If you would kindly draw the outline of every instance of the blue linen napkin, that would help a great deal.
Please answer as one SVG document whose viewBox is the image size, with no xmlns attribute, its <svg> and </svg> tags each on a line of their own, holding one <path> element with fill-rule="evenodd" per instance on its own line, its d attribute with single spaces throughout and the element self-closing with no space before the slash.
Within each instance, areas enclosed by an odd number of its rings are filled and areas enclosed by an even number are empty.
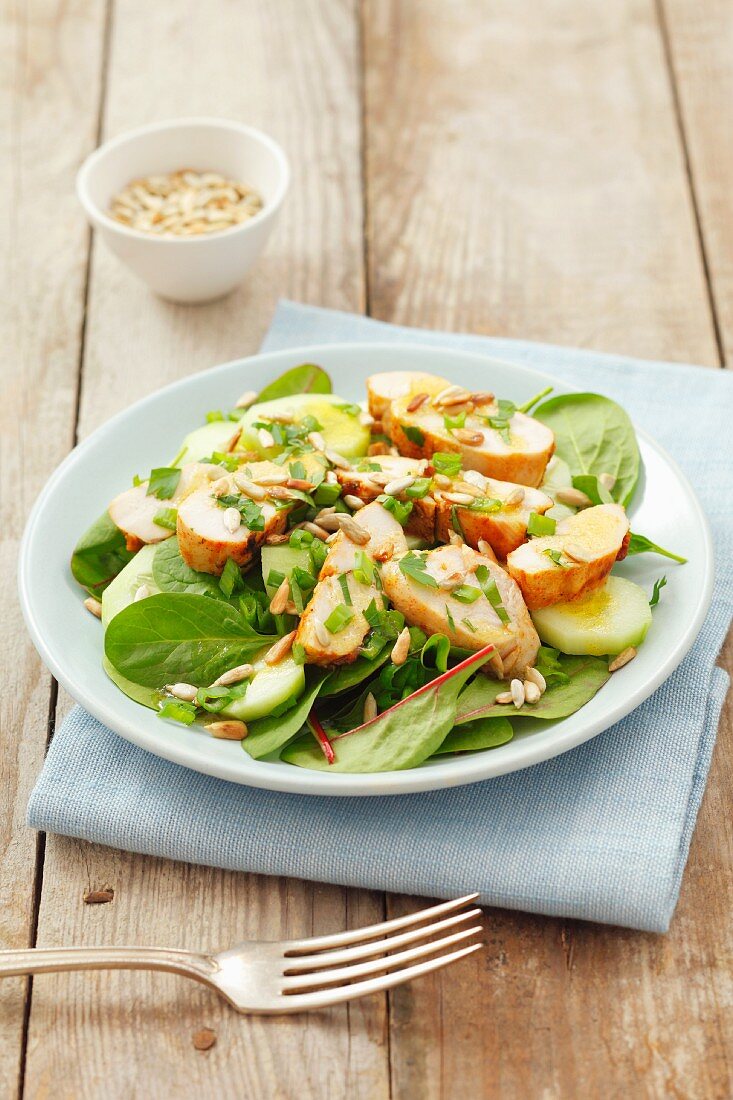
<svg viewBox="0 0 733 1100">
<path fill-rule="evenodd" d="M 340 341 L 409 341 L 481 352 L 547 371 L 578 390 L 599 389 L 615 398 L 664 445 L 674 451 L 700 495 L 714 533 L 718 573 L 712 607 L 695 646 L 673 676 L 637 710 L 608 731 L 567 754 L 518 773 L 459 788 L 390 798 L 311 798 L 247 788 L 184 769 L 149 754 L 113 734 L 77 706 L 56 733 L 28 807 L 30 826 L 148 854 L 226 868 L 446 898 L 477 890 L 486 904 L 665 932 L 674 911 L 729 677 L 714 665 L 733 613 L 733 511 L 724 489 L 733 469 L 733 379 L 723 372 L 499 339 L 408 330 L 367 319 L 288 303 L 280 304 L 263 350 Z"/>
</svg>

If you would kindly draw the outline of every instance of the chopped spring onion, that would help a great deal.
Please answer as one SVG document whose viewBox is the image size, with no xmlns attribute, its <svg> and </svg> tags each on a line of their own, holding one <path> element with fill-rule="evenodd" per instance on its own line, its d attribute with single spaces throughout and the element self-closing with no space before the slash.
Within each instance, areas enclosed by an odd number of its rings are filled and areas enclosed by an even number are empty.
<svg viewBox="0 0 733 1100">
<path fill-rule="evenodd" d="M 411 501 L 405 502 L 400 501 L 393 497 L 382 494 L 376 498 L 383 506 L 394 515 L 394 517 L 401 526 L 404 526 L 413 508 L 413 504 Z"/>
<path fill-rule="evenodd" d="M 451 612 L 450 608 L 447 603 L 445 607 L 448 624 L 451 630 L 454 631 L 456 630 L 456 626 L 455 621 Z"/>
<path fill-rule="evenodd" d="M 310 547 L 314 541 L 314 535 L 309 531 L 299 528 L 290 532 L 289 539 L 289 546 L 293 548 L 300 549 L 306 547 Z"/>
<path fill-rule="evenodd" d="M 348 584 L 348 577 L 344 574 L 340 574 L 338 578 L 341 589 L 344 597 L 345 605 L 350 606 L 354 606 Z"/>
<path fill-rule="evenodd" d="M 340 632 L 351 622 L 354 617 L 354 612 L 343 605 L 338 605 L 331 613 L 325 621 L 324 625 L 331 634 L 336 634 Z"/>
<path fill-rule="evenodd" d="M 278 588 L 286 578 L 285 574 L 277 570 L 271 569 L 268 574 L 266 581 L 267 586 L 273 588 Z"/>
<path fill-rule="evenodd" d="M 561 551 L 549 548 L 542 551 L 542 553 L 546 556 L 556 565 L 562 568 L 566 568 L 566 564 L 561 560 L 562 556 Z"/>
<path fill-rule="evenodd" d="M 444 452 L 435 452 L 432 457 L 432 463 L 436 471 L 446 476 L 453 477 L 457 476 L 462 469 L 462 458 L 460 454 L 456 454 Z"/>
<path fill-rule="evenodd" d="M 481 564 L 476 570 L 476 578 L 484 594 L 494 609 L 502 623 L 506 623 L 510 621 L 510 617 L 503 605 L 501 597 L 496 582 L 492 576 L 487 566 Z"/>
<path fill-rule="evenodd" d="M 466 412 L 462 411 L 454 416 L 447 414 L 444 415 L 444 425 L 447 430 L 462 429 L 465 427 L 466 416 Z"/>
<path fill-rule="evenodd" d="M 306 654 L 305 648 L 299 643 L 294 643 L 291 650 L 292 659 L 296 664 L 301 665 L 305 664 Z"/>
<path fill-rule="evenodd" d="M 368 585 L 374 582 L 376 573 L 375 565 L 365 552 L 364 550 L 360 549 L 355 556 L 355 567 L 353 573 L 355 579 L 359 584 Z"/>
<path fill-rule="evenodd" d="M 229 558 L 226 562 L 222 573 L 219 579 L 219 586 L 223 594 L 228 598 L 235 592 L 243 586 L 242 578 L 240 568 L 234 560 Z"/>
<path fill-rule="evenodd" d="M 428 492 L 430 488 L 431 479 L 427 478 L 417 478 L 413 484 L 404 490 L 404 495 L 411 500 L 423 498 Z"/>
<path fill-rule="evenodd" d="M 533 511 L 530 514 L 527 525 L 527 534 L 531 536 L 550 536 L 555 534 L 556 526 L 556 520 L 548 516 L 541 515 Z"/>
<path fill-rule="evenodd" d="M 161 700 L 157 714 L 159 718 L 172 720 L 187 725 L 191 725 L 194 721 L 196 717 L 196 708 L 193 704 L 184 701 L 183 700 Z"/>
<path fill-rule="evenodd" d="M 476 601 L 482 593 L 480 589 L 466 584 L 462 584 L 456 588 L 451 593 L 452 597 L 462 603 L 470 604 Z"/>
</svg>

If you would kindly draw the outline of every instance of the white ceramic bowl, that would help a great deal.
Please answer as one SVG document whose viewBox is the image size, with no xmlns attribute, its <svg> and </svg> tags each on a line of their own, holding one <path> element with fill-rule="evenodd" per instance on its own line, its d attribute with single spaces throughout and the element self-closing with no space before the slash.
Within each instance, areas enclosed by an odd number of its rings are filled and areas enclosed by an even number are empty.
<svg viewBox="0 0 733 1100">
<path fill-rule="evenodd" d="M 180 302 L 202 302 L 219 298 L 237 287 L 262 251 L 274 227 L 289 184 L 290 174 L 287 158 L 280 146 L 263 132 L 237 122 L 211 118 L 190 118 L 147 125 L 104 143 L 86 159 L 77 176 L 77 193 L 91 225 L 97 229 L 110 249 L 141 279 L 162 297 Z M 170 172 L 186 167 L 214 171 L 254 187 L 263 197 L 263 209 L 249 221 L 206 237 L 159 237 L 127 227 L 108 215 L 111 199 L 134 178 Z"/>
</svg>

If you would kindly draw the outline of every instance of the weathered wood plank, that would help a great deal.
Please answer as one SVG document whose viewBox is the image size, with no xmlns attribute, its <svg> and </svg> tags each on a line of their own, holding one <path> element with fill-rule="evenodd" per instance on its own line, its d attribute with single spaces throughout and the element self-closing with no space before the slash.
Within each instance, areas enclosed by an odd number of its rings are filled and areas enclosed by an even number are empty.
<svg viewBox="0 0 733 1100">
<path fill-rule="evenodd" d="M 32 7 L 5 2 L 0 13 L 0 185 L 4 198 L 0 215 L 0 258 L 3 292 L 0 302 L 0 443 L 0 566 L 5 579 L 1 618 L 0 647 L 3 687 L 0 697 L 0 788 L 3 793 L 0 821 L 0 947 L 27 946 L 32 940 L 34 917 L 34 884 L 37 838 L 23 822 L 29 791 L 42 762 L 47 733 L 51 683 L 34 650 L 20 614 L 13 581 L 20 535 L 32 502 L 73 439 L 88 237 L 74 197 L 73 180 L 79 161 L 93 146 L 97 127 L 104 16 L 104 2 L 38 0 Z M 0 1095 L 11 1098 L 18 1089 L 26 983 L 19 979 L 0 984 Z"/>
<path fill-rule="evenodd" d="M 733 363 L 733 137 L 729 123 L 733 98 L 733 7 L 724 0 L 709 0 L 704 4 L 693 4 L 680 0 L 660 0 L 660 12 L 677 99 L 683 138 L 686 146 L 692 185 L 695 195 L 723 356 L 727 366 Z"/>
<path fill-rule="evenodd" d="M 659 27 L 652 3 L 468 3 L 461 5 L 367 0 L 365 12 L 367 176 L 370 301 L 378 317 L 409 324 L 478 331 L 717 365 L 716 343 Z M 486 913 L 488 951 L 429 980 L 395 991 L 390 1000 L 392 1085 L 395 1098 L 476 1095 L 488 1097 L 665 1095 L 722 1096 L 730 1092 L 730 978 L 733 841 L 720 803 L 731 773 L 730 709 L 723 728 L 673 930 L 666 938 L 499 911 Z M 400 912 L 415 902 L 390 898 L 390 912 Z"/>
<path fill-rule="evenodd" d="M 107 135 L 150 119 L 185 114 L 222 114 L 261 125 L 284 143 L 293 163 L 293 189 L 275 240 L 248 283 L 227 300 L 205 307 L 176 307 L 156 300 L 99 247 L 94 250 L 81 409 L 82 435 L 135 398 L 189 372 L 256 350 L 278 295 L 287 294 L 343 308 L 360 309 L 364 293 L 360 188 L 357 22 L 353 4 L 282 0 L 265 8 L 251 0 L 234 5 L 223 0 L 201 5 L 149 5 L 143 0 L 127 0 L 115 9 L 105 125 Z M 388 1091 L 385 1001 L 378 999 L 299 1019 L 240 1018 L 201 987 L 163 975 L 120 974 L 38 979 L 34 990 L 28 1052 L 27 1096 L 42 1096 L 60 1080 L 75 1097 L 175 1094 L 186 1097 L 343 1095 L 377 1099 Z M 378 920 L 384 910 L 381 895 L 229 873 L 153 860 L 52 837 L 48 841 L 38 943 L 174 943 L 209 950 L 243 939 L 303 935 Z M 106 882 L 115 888 L 114 902 L 95 908 L 82 904 L 83 889 Z M 217 1031 L 217 1045 L 205 1054 L 192 1048 L 192 1034 L 204 1025 Z M 267 828 L 265 823 L 232 822 L 232 828 Z M 151 64 L 140 67 L 155 43 Z"/>
</svg>

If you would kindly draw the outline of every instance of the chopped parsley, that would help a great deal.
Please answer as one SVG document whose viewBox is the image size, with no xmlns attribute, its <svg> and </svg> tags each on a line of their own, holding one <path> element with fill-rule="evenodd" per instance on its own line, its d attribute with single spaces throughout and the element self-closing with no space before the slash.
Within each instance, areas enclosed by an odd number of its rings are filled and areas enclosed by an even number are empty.
<svg viewBox="0 0 733 1100">
<path fill-rule="evenodd" d="M 418 446 L 422 446 L 425 440 L 424 434 L 421 429 L 415 426 L 403 424 L 401 426 L 404 434 L 409 441 Z"/>
<path fill-rule="evenodd" d="M 361 407 L 359 405 L 351 403 L 344 403 L 335 405 L 336 408 L 353 417 L 357 417 L 361 415 L 362 411 Z"/>
<path fill-rule="evenodd" d="M 654 582 L 652 595 L 649 601 L 649 606 L 653 608 L 659 603 L 661 589 L 666 586 L 667 582 L 666 576 L 663 576 Z"/>
<path fill-rule="evenodd" d="M 307 480 L 307 473 L 306 468 L 302 461 L 299 459 L 289 465 L 289 472 L 291 477 L 295 479 Z"/>
<path fill-rule="evenodd" d="M 168 530 L 175 531 L 177 527 L 177 510 L 174 508 L 165 508 L 158 511 L 153 518 L 155 524 Z"/>
<path fill-rule="evenodd" d="M 369 459 L 362 459 L 355 468 L 359 472 L 379 472 L 382 468 L 380 464 Z"/>
<path fill-rule="evenodd" d="M 220 465 L 225 468 L 228 472 L 234 472 L 239 467 L 239 459 L 236 455 L 222 452 L 214 451 L 211 455 L 200 460 L 203 464 L 209 464 Z"/>
<path fill-rule="evenodd" d="M 556 520 L 551 517 L 541 515 L 533 511 L 530 514 L 527 525 L 527 534 L 534 537 L 545 536 L 550 536 L 555 534 L 556 526 Z"/>
<path fill-rule="evenodd" d="M 241 495 L 227 494 L 217 498 L 217 504 L 223 508 L 236 508 L 240 513 L 247 528 L 251 531 L 264 531 L 264 515 L 261 507 L 248 497 Z"/>
<path fill-rule="evenodd" d="M 181 476 L 181 469 L 172 467 L 152 468 L 150 473 L 146 495 L 152 495 L 162 500 L 173 498 Z"/>
<path fill-rule="evenodd" d="M 426 587 L 437 588 L 439 583 L 432 575 L 427 572 L 427 562 L 418 552 L 410 551 L 399 560 L 399 567 L 401 572 L 407 577 Z"/>
<path fill-rule="evenodd" d="M 498 402 L 498 409 L 495 415 L 485 418 L 488 426 L 498 432 L 500 436 L 505 443 L 509 444 L 510 440 L 510 436 L 509 431 L 511 418 L 517 412 L 517 407 L 512 401 L 501 399 Z"/>
<path fill-rule="evenodd" d="M 561 551 L 555 549 L 547 548 L 541 552 L 546 556 L 557 566 L 562 568 L 566 568 L 566 564 L 561 559 L 562 556 Z"/>
</svg>

